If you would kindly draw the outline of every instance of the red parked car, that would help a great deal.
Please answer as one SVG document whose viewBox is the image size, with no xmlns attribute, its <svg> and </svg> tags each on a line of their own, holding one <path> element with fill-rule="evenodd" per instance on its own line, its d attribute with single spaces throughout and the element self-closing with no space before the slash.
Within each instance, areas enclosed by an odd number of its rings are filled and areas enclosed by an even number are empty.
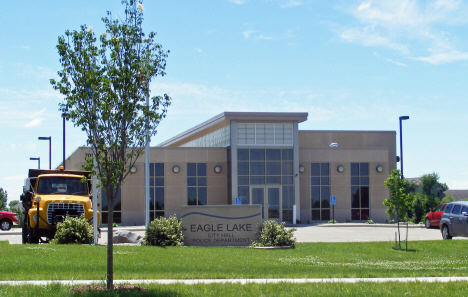
<svg viewBox="0 0 468 297">
<path fill-rule="evenodd" d="M 440 204 L 434 209 L 426 215 L 425 223 L 425 227 L 429 229 L 429 228 L 434 227 L 439 227 L 439 222 L 440 224 L 441 217 L 444 212 L 447 205 L 447 203 L 444 203 Z"/>
<path fill-rule="evenodd" d="M 0 229 L 3 231 L 7 231 L 11 229 L 12 225 L 18 225 L 19 223 L 19 219 L 17 214 L 13 212 L 1 211 L 0 212 Z"/>
</svg>

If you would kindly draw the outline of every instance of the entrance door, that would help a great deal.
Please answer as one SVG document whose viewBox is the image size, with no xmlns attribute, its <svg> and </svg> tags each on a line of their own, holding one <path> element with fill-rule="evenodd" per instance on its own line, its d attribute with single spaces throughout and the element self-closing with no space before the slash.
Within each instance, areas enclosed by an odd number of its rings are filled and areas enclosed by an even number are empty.
<svg viewBox="0 0 468 297">
<path fill-rule="evenodd" d="M 282 221 L 282 207 L 281 186 L 275 186 L 251 186 L 250 191 L 251 191 L 250 195 L 251 199 L 250 204 L 260 204 L 262 207 L 262 218 L 265 220 L 269 220 Z"/>
</svg>

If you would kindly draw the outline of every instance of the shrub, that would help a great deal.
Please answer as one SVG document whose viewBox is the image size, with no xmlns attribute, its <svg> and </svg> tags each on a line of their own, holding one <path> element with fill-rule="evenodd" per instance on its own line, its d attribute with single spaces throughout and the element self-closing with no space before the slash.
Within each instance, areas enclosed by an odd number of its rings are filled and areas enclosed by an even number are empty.
<svg viewBox="0 0 468 297">
<path fill-rule="evenodd" d="M 374 224 L 373 220 L 369 219 L 368 219 L 366 223 L 369 224 Z"/>
<path fill-rule="evenodd" d="M 335 220 L 330 220 L 329 219 L 328 223 L 334 224 L 338 222 Z"/>
<path fill-rule="evenodd" d="M 172 215 L 167 219 L 163 217 L 158 218 L 151 222 L 145 234 L 143 245 L 168 246 L 179 246 L 183 245 L 184 237 L 182 233 L 182 224 L 181 220 L 178 220 L 176 216 Z"/>
<path fill-rule="evenodd" d="M 259 227 L 259 232 L 260 236 L 259 240 L 252 243 L 252 246 L 295 246 L 296 239 L 293 236 L 293 232 L 297 229 L 292 228 L 288 230 L 285 229 L 285 223 L 278 224 L 277 222 L 272 220 L 268 220 L 263 222 Z"/>
<path fill-rule="evenodd" d="M 93 239 L 93 227 L 87 221 L 83 213 L 80 217 L 73 217 L 67 216 L 64 221 L 57 224 L 57 228 L 54 239 L 54 242 L 58 244 L 68 244 L 72 243 L 87 244 L 92 243 Z"/>
</svg>

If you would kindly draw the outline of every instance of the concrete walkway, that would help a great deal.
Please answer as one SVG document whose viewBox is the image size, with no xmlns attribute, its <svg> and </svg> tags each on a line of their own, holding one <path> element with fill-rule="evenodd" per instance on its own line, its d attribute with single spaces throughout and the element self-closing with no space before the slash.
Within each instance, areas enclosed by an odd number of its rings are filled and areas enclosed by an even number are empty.
<svg viewBox="0 0 468 297">
<path fill-rule="evenodd" d="M 162 279 L 114 280 L 114 284 L 130 284 L 134 285 L 143 284 L 159 284 L 163 285 L 174 284 L 184 284 L 188 285 L 201 284 L 226 283 L 237 284 L 244 284 L 253 283 L 257 284 L 278 283 L 351 283 L 366 282 L 373 283 L 396 282 L 421 282 L 426 283 L 441 282 L 468 281 L 468 277 L 403 277 L 399 278 L 279 278 L 257 279 Z M 0 281 L 0 285 L 35 285 L 42 286 L 54 284 L 69 285 L 80 285 L 101 284 L 105 284 L 105 281 L 95 280 L 42 280 L 38 281 Z"/>
</svg>

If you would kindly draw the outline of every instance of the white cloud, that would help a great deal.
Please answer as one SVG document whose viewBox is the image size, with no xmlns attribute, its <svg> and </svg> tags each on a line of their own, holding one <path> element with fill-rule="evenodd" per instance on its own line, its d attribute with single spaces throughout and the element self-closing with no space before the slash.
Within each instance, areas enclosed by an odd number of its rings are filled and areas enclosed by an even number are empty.
<svg viewBox="0 0 468 297">
<path fill-rule="evenodd" d="M 197 47 L 192 50 L 200 53 L 203 51 L 199 48 Z"/>
<path fill-rule="evenodd" d="M 23 126 L 26 128 L 32 128 L 40 126 L 42 122 L 45 118 L 37 118 L 35 119 L 34 119 L 28 122 Z"/>
<path fill-rule="evenodd" d="M 247 1 L 243 0 L 228 0 L 229 2 L 240 5 L 245 3 Z"/>
<path fill-rule="evenodd" d="M 409 65 L 403 63 L 394 61 L 390 59 L 388 59 L 386 60 L 394 64 L 405 67 Z"/>
<path fill-rule="evenodd" d="M 451 62 L 468 60 L 468 53 L 466 52 L 461 52 L 453 51 L 451 52 L 444 52 L 431 54 L 430 56 L 424 57 L 417 57 L 413 58 L 413 59 L 421 61 L 428 62 L 434 65 L 436 65 Z"/>
<path fill-rule="evenodd" d="M 359 25 L 347 26 L 339 30 L 339 35 L 344 41 L 359 43 L 365 46 L 380 46 L 401 52 L 407 58 L 416 57 L 415 60 L 427 62 L 435 65 L 445 63 L 466 60 L 466 53 L 459 51 L 457 42 L 459 38 L 451 31 L 454 26 L 462 25 L 468 23 L 468 8 L 462 1 L 454 0 L 421 1 L 413 0 L 372 0 L 363 2 L 346 11 L 355 17 L 360 23 Z"/>
<path fill-rule="evenodd" d="M 250 30 L 246 31 L 242 32 L 242 33 L 247 40 L 249 38 L 251 34 L 256 33 L 256 31 Z"/>
<path fill-rule="evenodd" d="M 340 37 L 344 40 L 350 42 L 357 42 L 361 43 L 366 46 L 381 46 L 393 49 L 393 50 L 397 50 L 407 55 L 409 52 L 408 48 L 404 45 L 396 43 L 389 38 L 382 36 L 378 33 L 374 32 L 374 28 L 366 27 L 361 29 L 359 28 L 351 28 L 346 30 L 341 33 Z"/>
</svg>

